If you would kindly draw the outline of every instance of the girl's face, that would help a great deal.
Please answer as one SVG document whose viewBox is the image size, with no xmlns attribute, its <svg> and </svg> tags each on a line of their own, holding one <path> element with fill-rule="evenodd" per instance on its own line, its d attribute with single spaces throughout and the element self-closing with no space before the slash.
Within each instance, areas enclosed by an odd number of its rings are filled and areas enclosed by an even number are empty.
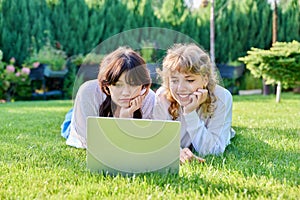
<svg viewBox="0 0 300 200">
<path fill-rule="evenodd" d="M 190 103 L 190 95 L 191 95 L 198 89 L 203 89 L 205 85 L 206 86 L 207 86 L 208 80 L 207 76 L 204 76 L 191 73 L 181 73 L 177 71 L 172 71 L 169 80 L 169 85 L 171 93 L 173 97 L 181 106 L 185 106 Z"/>
<path fill-rule="evenodd" d="M 143 86 L 133 86 L 126 83 L 125 78 L 126 72 L 124 72 L 120 77 L 118 81 L 113 85 L 110 85 L 108 86 L 110 93 L 112 101 L 118 106 L 127 108 L 128 107 L 130 106 L 130 101 L 136 97 L 140 95 L 142 87 Z"/>
</svg>

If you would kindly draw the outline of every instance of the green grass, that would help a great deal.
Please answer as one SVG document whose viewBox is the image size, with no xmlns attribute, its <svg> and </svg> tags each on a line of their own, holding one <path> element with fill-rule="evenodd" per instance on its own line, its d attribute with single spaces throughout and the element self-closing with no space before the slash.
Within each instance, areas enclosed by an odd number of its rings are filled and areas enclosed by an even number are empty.
<svg viewBox="0 0 300 200">
<path fill-rule="evenodd" d="M 275 96 L 234 96 L 233 115 L 233 126 L 237 134 L 222 156 L 207 156 L 205 164 L 192 163 L 181 166 L 179 176 L 150 174 L 139 175 L 132 177 L 107 177 L 99 174 L 91 173 L 86 169 L 86 151 L 65 146 L 65 141 L 60 135 L 60 126 L 65 114 L 72 105 L 72 101 L 41 101 L 0 104 L 0 199 L 138 199 L 290 199 L 300 199 L 300 135 L 300 96 L 289 93 L 284 93 L 280 104 L 275 103 Z"/>
</svg>

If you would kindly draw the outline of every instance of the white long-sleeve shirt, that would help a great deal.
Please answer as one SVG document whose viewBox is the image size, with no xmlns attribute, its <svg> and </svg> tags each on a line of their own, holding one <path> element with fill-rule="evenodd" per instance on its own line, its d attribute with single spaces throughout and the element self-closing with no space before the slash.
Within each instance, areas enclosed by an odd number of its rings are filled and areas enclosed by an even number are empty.
<svg viewBox="0 0 300 200">
<path fill-rule="evenodd" d="M 71 120 L 70 129 L 70 134 L 66 142 L 67 145 L 73 146 L 79 148 L 86 148 L 86 140 L 87 120 L 86 122 L 88 116 L 99 116 L 99 110 L 100 106 L 104 101 L 106 99 L 106 95 L 101 90 L 97 79 L 88 81 L 81 85 L 76 96 Z M 155 93 L 151 89 L 144 99 L 141 107 L 143 119 L 150 119 L 152 115 L 155 97 Z"/>
<path fill-rule="evenodd" d="M 216 104 L 216 108 L 212 117 L 207 118 L 203 120 L 201 118 L 197 112 L 193 110 L 190 114 L 183 115 L 183 110 L 180 106 L 179 116 L 176 120 L 181 122 L 181 148 L 189 147 L 192 143 L 197 152 L 202 155 L 213 154 L 218 154 L 223 153 L 227 145 L 230 144 L 230 139 L 234 137 L 235 133 L 231 127 L 232 117 L 232 96 L 229 91 L 222 87 L 217 85 L 214 92 L 217 99 Z M 155 99 L 155 103 L 153 113 L 153 119 L 172 120 L 172 118 L 168 111 L 170 103 L 166 98 L 164 94 L 165 88 L 162 87 L 157 90 Z"/>
</svg>

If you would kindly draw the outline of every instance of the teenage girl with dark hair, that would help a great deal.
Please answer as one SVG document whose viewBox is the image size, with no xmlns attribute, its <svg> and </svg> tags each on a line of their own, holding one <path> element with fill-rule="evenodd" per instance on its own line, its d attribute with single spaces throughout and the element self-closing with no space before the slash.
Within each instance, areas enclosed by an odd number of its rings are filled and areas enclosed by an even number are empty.
<svg viewBox="0 0 300 200">
<path fill-rule="evenodd" d="M 86 120 L 88 116 L 114 117 L 123 118 L 146 118 L 150 120 L 154 104 L 155 93 L 150 88 L 151 82 L 151 78 L 144 59 L 137 53 L 129 48 L 121 47 L 106 56 L 100 64 L 100 70 L 98 75 L 98 79 L 85 82 L 79 89 L 75 99 L 74 108 L 72 114 L 69 132 L 64 135 L 67 139 L 66 144 L 72 146 L 79 148 L 86 148 Z"/>
</svg>

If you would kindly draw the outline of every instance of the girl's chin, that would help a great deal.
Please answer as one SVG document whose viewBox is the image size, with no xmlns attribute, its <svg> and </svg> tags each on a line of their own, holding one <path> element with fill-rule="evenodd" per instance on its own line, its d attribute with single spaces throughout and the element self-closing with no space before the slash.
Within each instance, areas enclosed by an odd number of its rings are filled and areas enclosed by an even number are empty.
<svg viewBox="0 0 300 200">
<path fill-rule="evenodd" d="M 125 108 L 129 107 L 129 101 L 121 101 L 123 102 L 118 102 L 118 106 Z"/>
<path fill-rule="evenodd" d="M 189 102 L 181 102 L 179 103 L 181 107 L 182 105 L 183 107 L 188 105 Z"/>
<path fill-rule="evenodd" d="M 181 106 L 185 106 L 189 104 L 190 102 L 190 101 L 188 98 L 187 100 L 177 99 L 177 101 Z"/>
</svg>

